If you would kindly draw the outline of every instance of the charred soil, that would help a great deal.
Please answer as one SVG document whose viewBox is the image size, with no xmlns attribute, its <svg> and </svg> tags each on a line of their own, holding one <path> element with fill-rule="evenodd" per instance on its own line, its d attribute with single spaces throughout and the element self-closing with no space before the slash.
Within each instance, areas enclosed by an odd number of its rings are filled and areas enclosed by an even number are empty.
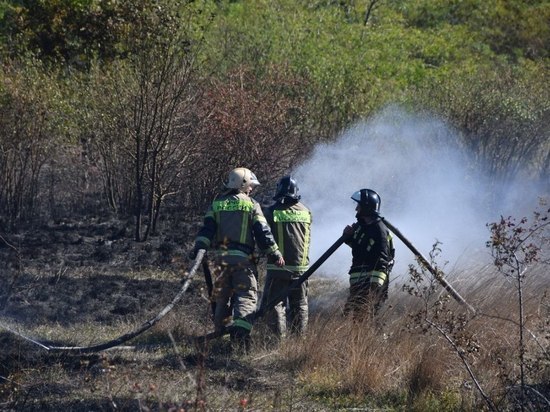
<svg viewBox="0 0 550 412">
<path fill-rule="evenodd" d="M 3 262 L 0 290 L 0 410 L 237 410 L 246 407 L 266 408 L 293 393 L 293 374 L 276 368 L 276 350 L 265 340 L 258 338 L 252 352 L 242 355 L 231 353 L 229 342 L 224 338 L 201 347 L 195 346 L 190 338 L 211 331 L 210 309 L 202 273 L 198 272 L 181 301 L 155 326 L 123 345 L 100 353 L 52 352 L 41 346 L 89 346 L 108 341 L 138 328 L 169 304 L 181 287 L 183 276 L 190 263 L 185 257 L 195 229 L 193 224 L 174 230 L 174 234 L 139 243 L 132 240 L 130 232 L 123 223 L 115 221 L 104 223 L 91 220 L 87 222 L 63 222 L 45 226 L 39 230 L 3 236 L 0 242 L 0 258 Z M 315 405 L 292 394 L 290 401 L 295 410 L 316 410 Z"/>
</svg>

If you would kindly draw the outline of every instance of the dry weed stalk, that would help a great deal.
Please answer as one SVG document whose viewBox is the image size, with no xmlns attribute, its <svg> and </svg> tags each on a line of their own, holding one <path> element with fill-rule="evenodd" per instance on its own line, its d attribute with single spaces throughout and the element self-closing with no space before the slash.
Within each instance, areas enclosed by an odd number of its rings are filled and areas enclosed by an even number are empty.
<svg viewBox="0 0 550 412">
<path fill-rule="evenodd" d="M 497 407 L 484 390 L 472 366 L 480 346 L 477 336 L 469 330 L 467 326 L 471 319 L 464 313 L 453 308 L 448 296 L 439 294 L 434 279 L 429 277 L 424 265 L 409 265 L 409 273 L 410 279 L 408 284 L 403 285 L 403 290 L 416 297 L 422 302 L 422 309 L 411 316 L 412 320 L 411 329 L 420 329 L 425 335 L 430 330 L 434 330 L 445 339 L 452 349 L 458 356 L 477 390 L 482 397 L 489 410 L 496 411 Z M 441 253 L 440 242 L 436 240 L 429 255 L 430 265 L 442 274 L 436 261 Z"/>
<path fill-rule="evenodd" d="M 550 407 L 550 402 L 547 395 L 548 387 L 543 382 L 549 371 L 548 328 L 548 288 L 543 279 L 542 285 L 537 285 L 537 276 L 545 273 L 545 265 L 549 264 L 550 224 L 549 209 L 543 212 L 536 211 L 531 222 L 525 218 L 516 221 L 512 216 L 488 225 L 491 232 L 491 239 L 487 244 L 491 249 L 497 272 L 504 275 L 504 282 L 500 281 L 489 273 L 477 273 L 478 277 L 486 278 L 486 283 L 482 286 L 486 296 L 479 300 L 481 308 L 473 318 L 453 306 L 448 296 L 441 295 L 434 284 L 420 266 L 409 266 L 410 282 L 402 288 L 422 303 L 422 308 L 412 316 L 411 328 L 419 330 L 425 335 L 432 331 L 440 335 L 458 357 L 487 408 L 492 411 L 510 407 L 522 410 L 538 410 Z M 430 258 L 435 266 L 435 261 L 441 252 L 437 241 L 433 246 Z M 490 391 L 486 391 L 492 374 L 505 388 L 494 386 Z M 500 392 L 505 396 L 498 400 L 495 395 Z"/>
<path fill-rule="evenodd" d="M 511 216 L 505 217 L 501 216 L 499 221 L 487 225 L 491 233 L 491 237 L 487 244 L 491 251 L 494 260 L 494 264 L 498 271 L 514 285 L 517 302 L 518 365 L 519 369 L 520 397 L 519 407 L 523 411 L 528 403 L 528 390 L 543 400 L 546 406 L 550 407 L 550 401 L 532 386 L 527 384 L 527 369 L 531 367 L 527 359 L 527 334 L 532 332 L 527 329 L 526 319 L 525 284 L 527 279 L 533 272 L 534 265 L 541 263 L 546 266 L 550 261 L 550 211 L 545 200 L 541 198 L 540 205 L 541 210 L 534 210 L 532 221 L 525 217 L 518 220 Z M 549 360 L 548 353 L 543 347 L 542 356 Z"/>
</svg>

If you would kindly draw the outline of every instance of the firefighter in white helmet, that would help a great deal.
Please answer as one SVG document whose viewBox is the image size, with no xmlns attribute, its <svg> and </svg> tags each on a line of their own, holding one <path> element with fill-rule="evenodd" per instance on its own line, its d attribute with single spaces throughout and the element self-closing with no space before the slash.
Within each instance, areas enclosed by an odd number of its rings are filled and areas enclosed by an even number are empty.
<svg viewBox="0 0 550 412">
<path fill-rule="evenodd" d="M 285 267 L 278 267 L 275 261 L 268 259 L 264 293 L 262 297 L 262 304 L 266 305 L 289 287 L 291 283 L 302 275 L 309 268 L 309 251 L 310 245 L 312 216 L 310 210 L 300 201 L 301 197 L 298 193 L 298 186 L 296 180 L 290 176 L 284 176 L 279 180 L 274 198 L 275 203 L 265 210 L 265 214 L 279 248 L 285 260 Z M 270 329 L 278 339 L 285 337 L 287 325 L 290 333 L 299 335 L 305 332 L 308 321 L 307 281 L 296 288 L 289 290 L 288 298 L 266 314 L 266 320 Z"/>
<path fill-rule="evenodd" d="M 254 252 L 256 245 L 272 259 L 277 266 L 284 266 L 284 261 L 258 202 L 249 195 L 260 183 L 254 174 L 247 168 L 239 167 L 230 172 L 224 186 L 224 191 L 214 199 L 204 218 L 204 222 L 195 240 L 195 246 L 189 257 L 194 258 L 199 249 L 213 249 L 211 269 L 215 279 L 212 298 L 216 305 L 213 321 L 217 332 L 228 328 L 233 343 L 246 350 L 250 345 L 250 332 L 253 326 L 246 318 L 256 310 L 257 302 L 257 275 L 256 258 Z"/>
<path fill-rule="evenodd" d="M 350 293 L 344 309 L 345 313 L 352 313 L 356 316 L 372 315 L 377 313 L 381 305 L 387 298 L 388 293 L 389 273 L 393 265 L 394 251 L 391 235 L 379 214 L 381 201 L 380 196 L 372 189 L 362 189 L 352 194 L 351 198 L 357 203 L 356 210 L 357 223 L 344 229 L 344 235 L 348 236 L 346 243 L 352 248 L 352 264 L 349 271 Z"/>
</svg>

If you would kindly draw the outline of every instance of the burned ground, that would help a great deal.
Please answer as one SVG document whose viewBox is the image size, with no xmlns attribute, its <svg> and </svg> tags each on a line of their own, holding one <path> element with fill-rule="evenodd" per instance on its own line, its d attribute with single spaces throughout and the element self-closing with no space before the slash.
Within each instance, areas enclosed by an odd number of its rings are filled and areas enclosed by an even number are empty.
<svg viewBox="0 0 550 412">
<path fill-rule="evenodd" d="M 525 366 L 529 371 L 529 397 L 518 398 L 516 292 L 507 278 L 487 266 L 461 275 L 461 293 L 478 310 L 476 316 L 466 316 L 463 306 L 446 298 L 439 287 L 428 295 L 423 283 L 410 295 L 394 285 L 384 310 L 372 324 L 343 318 L 340 309 L 347 293 L 346 286 L 317 274 L 310 279 L 310 326 L 306 336 L 274 345 L 261 321 L 253 327 L 253 349 L 246 355 L 233 352 L 226 336 L 204 345 L 197 345 L 192 338 L 212 331 L 211 311 L 202 272 L 198 273 L 177 305 L 153 327 L 119 346 L 97 353 L 47 350 L 45 346 L 88 346 L 108 342 L 139 328 L 154 317 L 180 292 L 182 276 L 190 263 L 185 256 L 197 227 L 193 224 L 172 228 L 173 234 L 136 243 L 122 221 L 105 223 L 97 221 L 51 224 L 33 232 L 4 235 L 0 241 L 0 257 L 3 263 L 0 285 L 0 410 L 34 411 L 239 410 L 333 411 L 354 408 L 436 411 L 447 410 L 479 411 L 484 404 L 458 354 L 465 355 L 478 380 L 494 400 L 513 409 L 525 401 L 528 410 L 542 410 L 550 399 L 549 376 L 548 296 L 547 265 L 532 266 L 523 293 L 527 325 Z M 260 285 L 265 271 L 263 260 L 260 265 Z M 446 338 L 458 345 L 455 351 Z M 431 328 L 426 319 L 440 329 Z"/>
<path fill-rule="evenodd" d="M 270 363 L 275 359 L 267 341 L 258 338 L 255 353 L 245 359 L 230 353 L 229 341 L 221 339 L 205 347 L 196 347 L 189 338 L 211 331 L 212 327 L 204 281 L 199 271 L 182 299 L 169 314 L 149 330 L 119 347 L 99 353 L 51 352 L 36 343 L 52 346 L 86 346 L 105 342 L 136 329 L 170 303 L 182 285 L 182 277 L 190 262 L 185 258 L 192 225 L 187 232 L 181 229 L 174 235 L 139 243 L 133 241 L 121 222 L 106 223 L 91 221 L 86 223 L 63 223 L 46 226 L 39 230 L 7 236 L 0 243 L 0 259 L 5 262 L 0 279 L 0 385 L 0 410 L 125 410 L 182 408 L 186 410 L 237 409 L 242 401 L 271 404 L 271 399 L 291 390 L 293 378 L 286 372 L 277 371 Z M 299 411 L 301 401 L 295 397 L 291 402 Z M 315 405 L 308 401 L 304 410 L 315 410 Z M 262 333 L 260 324 L 256 337 Z"/>
</svg>

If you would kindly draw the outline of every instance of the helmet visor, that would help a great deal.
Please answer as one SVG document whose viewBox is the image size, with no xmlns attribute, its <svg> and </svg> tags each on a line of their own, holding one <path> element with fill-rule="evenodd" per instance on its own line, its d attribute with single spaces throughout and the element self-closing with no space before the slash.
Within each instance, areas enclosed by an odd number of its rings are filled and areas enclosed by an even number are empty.
<svg viewBox="0 0 550 412">
<path fill-rule="evenodd" d="M 256 176 L 253 172 L 251 172 L 250 177 L 250 185 L 251 187 L 255 187 L 260 185 L 260 183 Z"/>
<path fill-rule="evenodd" d="M 361 192 L 359 189 L 358 191 L 351 195 L 351 198 L 357 202 L 357 203 L 361 203 Z"/>
</svg>

